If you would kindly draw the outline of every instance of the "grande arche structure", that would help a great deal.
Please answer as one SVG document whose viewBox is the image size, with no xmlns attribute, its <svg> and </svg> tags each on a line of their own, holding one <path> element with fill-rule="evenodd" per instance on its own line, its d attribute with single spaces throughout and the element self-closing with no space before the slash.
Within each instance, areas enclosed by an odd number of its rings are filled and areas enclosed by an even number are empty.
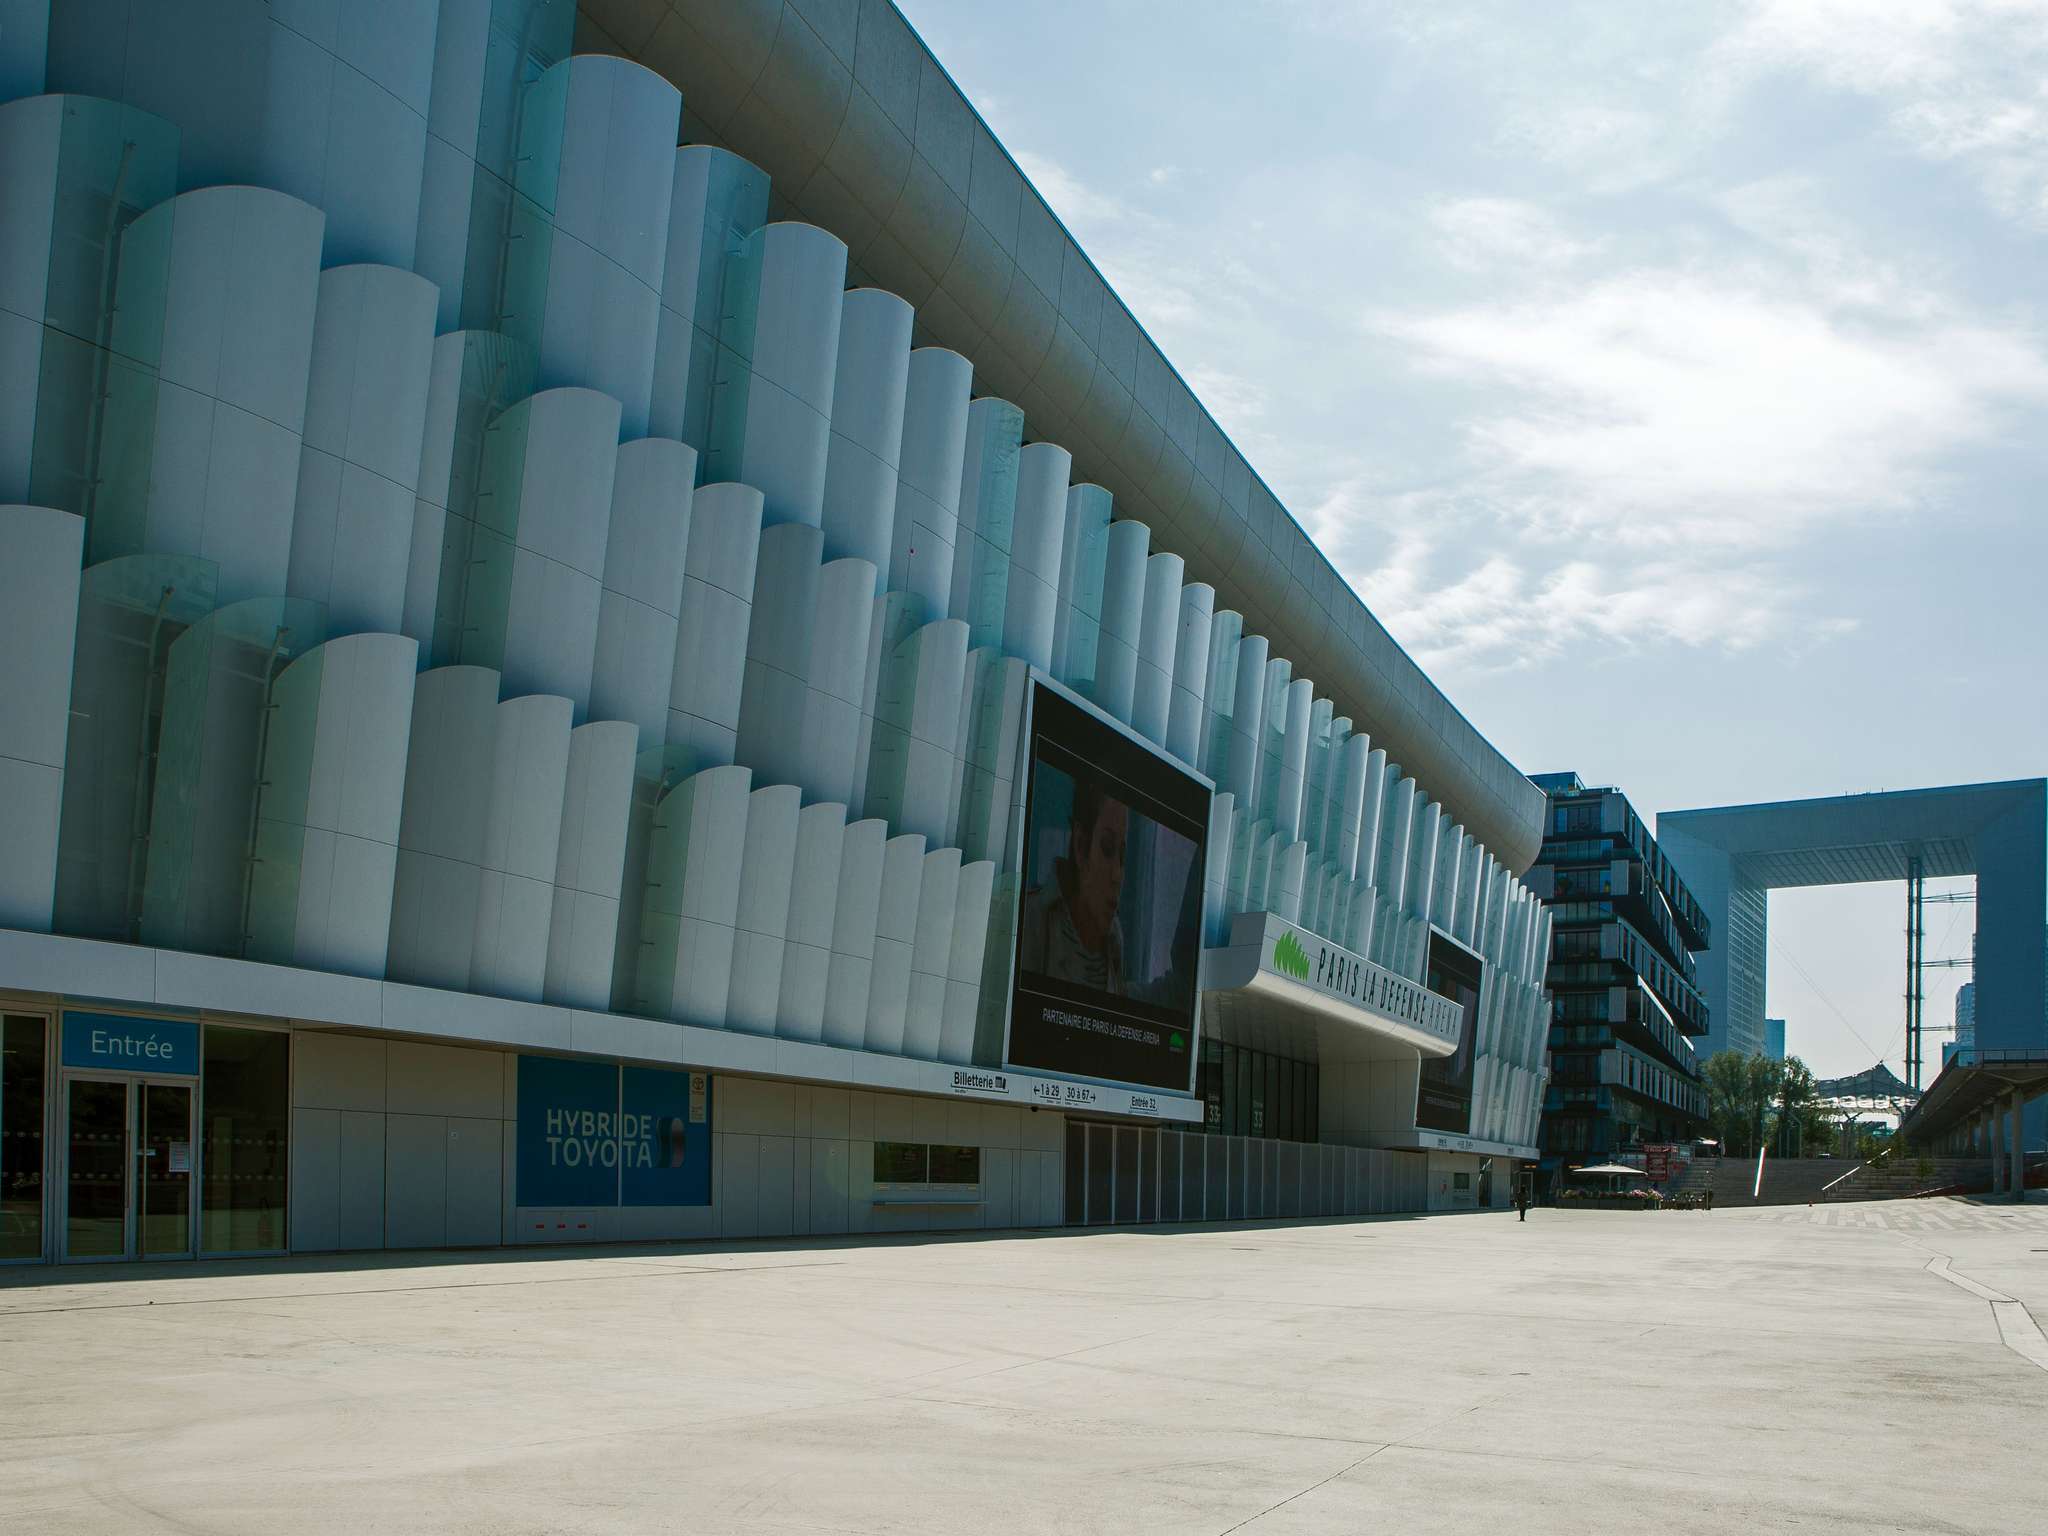
<svg viewBox="0 0 2048 1536">
<path fill-rule="evenodd" d="M 1708 915 L 1715 944 L 1699 958 L 1700 979 L 1714 1023 L 1701 1054 L 1727 1048 L 1761 1050 L 1765 1003 L 1768 893 L 1773 889 L 1904 881 L 1916 871 L 1924 878 L 1976 877 L 1978 1044 L 1986 1050 L 2033 1051 L 2048 1047 L 2048 779 L 2032 779 L 1661 813 L 1657 838 Z M 2026 1119 L 2029 1144 L 2038 1144 L 2048 1123 L 2048 1101 L 2031 1106 Z"/>
</svg>

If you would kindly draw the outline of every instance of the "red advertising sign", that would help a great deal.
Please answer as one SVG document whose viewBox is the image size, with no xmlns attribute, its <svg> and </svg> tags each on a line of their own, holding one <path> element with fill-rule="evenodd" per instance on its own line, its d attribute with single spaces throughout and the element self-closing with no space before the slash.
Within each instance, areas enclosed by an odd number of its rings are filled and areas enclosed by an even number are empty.
<svg viewBox="0 0 2048 1536">
<path fill-rule="evenodd" d="M 1668 1181 L 1674 1171 L 1676 1147 L 1666 1144 L 1652 1144 L 1644 1147 L 1646 1177 L 1652 1184 L 1662 1184 Z"/>
</svg>

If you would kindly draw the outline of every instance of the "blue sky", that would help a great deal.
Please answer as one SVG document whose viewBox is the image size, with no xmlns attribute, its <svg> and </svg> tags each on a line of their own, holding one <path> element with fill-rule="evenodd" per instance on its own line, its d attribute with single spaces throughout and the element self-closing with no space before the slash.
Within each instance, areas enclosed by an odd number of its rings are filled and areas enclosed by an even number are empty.
<svg viewBox="0 0 2048 1536">
<path fill-rule="evenodd" d="M 2048 755 L 2048 0 L 1769 0 L 1715 4 L 1342 4 L 1329 0 L 1041 0 L 1026 8 L 960 0 L 898 3 L 1212 413 L 1379 615 L 1475 723 L 1526 771 L 1569 768 L 1625 789 L 1641 811 L 2039 774 Z M 1816 1069 L 1845 1072 L 1899 1052 L 1902 895 L 1878 888 L 1774 898 L 1771 1001 Z M 1928 1014 L 1946 1019 L 1958 974 L 1933 973 Z M 1941 953 L 1967 952 L 1968 908 Z"/>
</svg>

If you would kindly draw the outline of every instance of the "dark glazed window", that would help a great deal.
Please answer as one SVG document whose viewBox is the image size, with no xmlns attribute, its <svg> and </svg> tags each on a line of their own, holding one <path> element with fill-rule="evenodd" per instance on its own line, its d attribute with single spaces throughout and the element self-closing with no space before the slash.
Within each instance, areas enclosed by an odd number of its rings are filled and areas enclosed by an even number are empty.
<svg viewBox="0 0 2048 1536">
<path fill-rule="evenodd" d="M 0 1260 L 41 1258 L 43 1243 L 42 1225 L 45 1099 L 45 1022 L 41 1017 L 7 1016 L 0 1024 Z"/>
<path fill-rule="evenodd" d="M 929 1178 L 933 1184 L 964 1185 L 980 1184 L 980 1147 L 936 1144 L 929 1148 L 930 1173 Z"/>
<path fill-rule="evenodd" d="M 930 1149 L 927 1144 L 884 1141 L 876 1141 L 873 1151 L 873 1180 L 877 1184 L 922 1183 L 927 1181 Z"/>
<path fill-rule="evenodd" d="M 203 1252 L 240 1253 L 280 1250 L 287 1245 L 286 1208 L 288 1177 L 290 1035 L 284 1032 L 207 1025 L 204 1034 L 204 1072 L 201 1112 L 201 1224 Z"/>
</svg>

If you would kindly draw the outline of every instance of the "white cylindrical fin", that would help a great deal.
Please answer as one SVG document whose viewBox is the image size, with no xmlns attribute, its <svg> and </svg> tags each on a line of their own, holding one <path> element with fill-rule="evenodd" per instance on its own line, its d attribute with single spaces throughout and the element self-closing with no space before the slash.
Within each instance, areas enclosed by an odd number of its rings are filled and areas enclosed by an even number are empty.
<svg viewBox="0 0 2048 1536">
<path fill-rule="evenodd" d="M 808 694 L 808 673 L 817 605 L 823 535 L 821 529 L 802 523 L 785 523 L 763 530 L 750 616 L 735 759 L 753 769 L 759 784 L 799 784 L 804 766 L 803 733 Z"/>
<path fill-rule="evenodd" d="M 886 589 L 916 595 L 928 615 L 945 613 L 952 583 L 972 377 L 972 365 L 960 354 L 943 348 L 924 347 L 910 353 L 894 524 L 886 573 Z"/>
<path fill-rule="evenodd" d="M 418 676 L 413 697 L 387 971 L 392 980 L 459 990 L 470 986 L 488 815 L 496 771 L 500 677 L 495 671 L 470 665 L 429 669 Z"/>
<path fill-rule="evenodd" d="M 832 398 L 831 426 L 825 475 L 822 522 L 827 561 L 850 557 L 869 561 L 878 573 L 888 567 L 895 516 L 914 310 L 903 299 L 882 289 L 860 288 L 844 296 Z"/>
<path fill-rule="evenodd" d="M 994 861 L 978 860 L 960 865 L 952 923 L 952 939 L 938 1054 L 939 1060 L 959 1065 L 971 1064 L 986 954 L 996 867 Z"/>
<path fill-rule="evenodd" d="M 761 532 L 762 493 L 746 485 L 721 483 L 698 487 L 693 504 L 668 711 L 668 744 L 685 750 L 685 773 L 734 762 Z"/>
<path fill-rule="evenodd" d="M 885 860 L 886 824 L 877 819 L 855 821 L 846 825 L 839 870 L 824 1009 L 823 1043 L 856 1050 L 864 1048 Z"/>
<path fill-rule="evenodd" d="M 799 812 L 788 918 L 775 1031 L 785 1038 L 815 1042 L 823 1039 L 833 954 L 832 950 L 847 829 L 844 804 L 824 803 L 807 805 Z"/>
<path fill-rule="evenodd" d="M 1155 745 L 1165 746 L 1173 699 L 1175 665 L 1180 633 L 1180 601 L 1186 562 L 1178 555 L 1163 553 L 1150 555 L 1146 561 L 1131 725 Z"/>
<path fill-rule="evenodd" d="M 621 444 L 617 450 L 589 710 L 594 719 L 632 722 L 644 743 L 658 743 L 666 737 L 697 460 L 696 451 L 679 441 L 651 438 Z"/>
<path fill-rule="evenodd" d="M 904 1052 L 913 959 L 927 842 L 921 834 L 908 833 L 890 838 L 884 849 L 876 912 L 876 924 L 864 1046 L 866 1050 L 898 1055 Z"/>
<path fill-rule="evenodd" d="M 938 848 L 925 853 L 920 884 L 902 1054 L 920 1059 L 938 1059 L 944 1023 L 947 985 L 950 970 L 961 864 L 958 848 Z"/>
<path fill-rule="evenodd" d="M 1214 588 L 1204 583 L 1188 583 L 1181 588 L 1178 601 L 1178 631 L 1174 652 L 1173 685 L 1165 746 L 1187 766 L 1206 772 L 1202 752 L 1205 692 L 1212 661 L 1210 642 L 1214 623 Z"/>
<path fill-rule="evenodd" d="M 1023 447 L 1019 453 L 1010 573 L 1001 642 L 1004 651 L 1043 671 L 1051 672 L 1059 602 L 1060 562 L 1065 533 L 1067 497 L 1072 466 L 1071 453 L 1056 444 L 1040 442 Z"/>
<path fill-rule="evenodd" d="M 403 624 L 434 340 L 435 290 L 423 278 L 394 267 L 357 265 L 330 269 L 320 274 L 286 591 L 327 605 L 330 634 L 399 633 Z"/>
<path fill-rule="evenodd" d="M 754 789 L 749 796 L 746 837 L 740 870 L 727 1024 L 730 1029 L 753 1034 L 773 1034 L 776 1030 L 796 858 L 801 794 L 794 784 L 780 784 Z"/>
<path fill-rule="evenodd" d="M 1101 604 L 1100 647 L 1096 677 L 1090 696 L 1096 704 L 1124 724 L 1132 724 L 1138 665 L 1138 648 L 1143 623 L 1147 561 L 1149 557 L 1150 529 L 1143 523 L 1126 520 L 1113 523 L 1109 528 Z"/>
<path fill-rule="evenodd" d="M 573 704 L 558 695 L 528 695 L 501 702 L 497 712 L 497 736 L 486 823 L 482 878 L 480 882 L 471 990 L 538 1002 L 544 985 L 568 766 Z"/>
<path fill-rule="evenodd" d="M 598 720 L 572 730 L 551 902 L 551 915 L 542 997 L 546 1002 L 603 1011 L 610 1003 L 639 731 L 629 720 Z"/>
<path fill-rule="evenodd" d="M 851 557 L 827 562 L 818 575 L 799 751 L 798 779 L 807 803 L 837 802 L 843 807 L 851 800 L 862 729 L 862 702 L 876 572 L 868 561 Z"/>
<path fill-rule="evenodd" d="M 722 1029 L 727 1019 L 752 777 L 744 767 L 723 765 L 694 774 L 671 789 L 656 808 L 650 844 L 638 993 L 641 1009 L 682 1023 Z"/>
<path fill-rule="evenodd" d="M 1052 671 L 1056 679 L 1087 697 L 1095 696 L 1101 641 L 1104 584 L 1113 502 L 1108 490 L 1092 482 L 1069 486 L 1063 531 Z"/>
<path fill-rule="evenodd" d="M 417 644 L 405 636 L 358 633 L 330 641 L 289 664 L 276 680 L 267 730 L 248 912 L 247 954 L 250 959 L 376 978 L 386 975 L 417 665 Z"/>
<path fill-rule="evenodd" d="M 970 404 L 960 495 L 952 583 L 946 615 L 968 624 L 970 649 L 1000 643 L 1004 625 L 1019 488 L 1019 459 L 1024 420 L 1023 411 L 1008 401 L 986 396 Z"/>
<path fill-rule="evenodd" d="M 765 498 L 764 526 L 793 522 L 821 526 L 836 361 L 844 290 L 847 247 L 834 235 L 809 224 L 771 223 L 752 237 L 758 253 L 759 287 L 750 348 L 735 387 L 714 401 L 706 473 L 759 487 Z"/>
<path fill-rule="evenodd" d="M 86 529 L 83 517 L 45 507 L 0 506 L 0 655 L 7 659 L 0 667 L 0 849 L 0 926 L 47 933 L 54 915 L 60 823 L 80 597 L 80 569 Z"/>
</svg>

